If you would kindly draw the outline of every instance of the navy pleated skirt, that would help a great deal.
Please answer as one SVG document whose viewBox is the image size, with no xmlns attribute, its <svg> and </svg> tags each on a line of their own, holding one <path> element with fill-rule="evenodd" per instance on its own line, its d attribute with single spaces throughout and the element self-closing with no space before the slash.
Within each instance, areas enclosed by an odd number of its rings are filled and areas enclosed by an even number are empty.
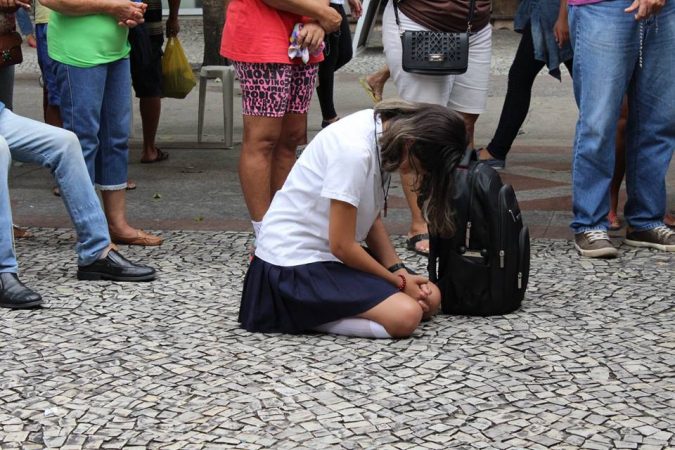
<svg viewBox="0 0 675 450">
<path fill-rule="evenodd" d="M 275 266 L 255 257 L 251 263 L 245 278 L 239 314 L 239 321 L 242 327 L 251 332 L 301 333 L 324 323 L 355 316 L 372 308 L 398 291 L 393 285 L 378 277 L 346 266 L 337 262 L 321 262 L 289 267 Z"/>
</svg>

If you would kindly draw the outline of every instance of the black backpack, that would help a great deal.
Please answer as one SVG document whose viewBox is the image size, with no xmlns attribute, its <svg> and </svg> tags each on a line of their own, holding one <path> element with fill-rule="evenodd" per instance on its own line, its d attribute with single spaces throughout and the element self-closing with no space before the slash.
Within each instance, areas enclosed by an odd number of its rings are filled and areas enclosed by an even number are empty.
<svg viewBox="0 0 675 450">
<path fill-rule="evenodd" d="M 485 316 L 509 313 L 519 308 L 524 297 L 528 282 L 530 259 L 529 229 L 523 225 L 520 211 L 513 188 L 507 184 L 503 184 L 497 172 L 486 164 L 477 161 L 474 150 L 468 150 L 455 171 L 455 192 L 450 204 L 456 212 L 454 216 L 456 231 L 453 237 L 447 238 L 430 235 L 429 278 L 439 286 L 442 296 L 442 311 L 447 314 Z"/>
</svg>

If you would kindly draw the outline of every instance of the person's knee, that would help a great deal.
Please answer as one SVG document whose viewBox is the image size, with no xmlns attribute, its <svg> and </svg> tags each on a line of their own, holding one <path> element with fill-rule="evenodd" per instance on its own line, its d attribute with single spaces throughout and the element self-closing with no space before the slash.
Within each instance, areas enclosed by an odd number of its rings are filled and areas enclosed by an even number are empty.
<svg viewBox="0 0 675 450">
<path fill-rule="evenodd" d="M 387 331 L 392 337 L 399 338 L 403 338 L 411 336 L 419 324 L 422 319 L 422 309 L 413 299 L 407 299 L 410 301 L 401 302 L 398 306 L 398 310 L 393 321 L 385 327 Z"/>
<path fill-rule="evenodd" d="M 245 137 L 242 147 L 242 154 L 249 155 L 261 155 L 269 159 L 277 146 L 279 141 L 279 136 L 268 134 L 258 134 L 254 136 Z"/>
<path fill-rule="evenodd" d="M 54 127 L 50 127 L 51 139 L 54 144 L 52 147 L 56 153 L 55 155 L 61 160 L 70 160 L 84 157 L 82 151 L 78 137 L 73 132 L 63 129 Z"/>
<path fill-rule="evenodd" d="M 431 288 L 432 292 L 428 299 L 429 311 L 424 314 L 424 318 L 427 319 L 438 313 L 440 311 L 441 303 L 441 294 L 439 288 L 432 283 L 429 284 Z"/>
<path fill-rule="evenodd" d="M 294 152 L 298 146 L 303 145 L 307 143 L 307 136 L 306 127 L 293 127 L 284 131 L 281 137 L 282 147 L 290 149 Z"/>
</svg>

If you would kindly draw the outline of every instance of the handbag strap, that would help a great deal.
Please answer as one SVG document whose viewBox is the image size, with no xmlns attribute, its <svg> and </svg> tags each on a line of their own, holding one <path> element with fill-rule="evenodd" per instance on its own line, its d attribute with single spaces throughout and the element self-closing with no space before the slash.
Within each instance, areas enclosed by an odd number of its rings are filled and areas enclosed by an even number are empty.
<svg viewBox="0 0 675 450">
<path fill-rule="evenodd" d="M 471 33 L 471 23 L 473 19 L 475 7 L 475 0 L 469 0 L 469 9 L 467 17 L 467 33 Z M 395 14 L 395 18 L 399 31 L 399 33 L 402 37 L 404 31 L 400 23 L 397 4 L 404 0 L 393 0 L 393 5 Z"/>
</svg>

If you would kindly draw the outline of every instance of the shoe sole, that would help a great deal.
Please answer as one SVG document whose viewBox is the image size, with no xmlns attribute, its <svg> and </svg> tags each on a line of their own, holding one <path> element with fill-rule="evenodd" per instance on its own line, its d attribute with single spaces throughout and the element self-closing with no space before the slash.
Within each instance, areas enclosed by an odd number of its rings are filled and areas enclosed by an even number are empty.
<svg viewBox="0 0 675 450">
<path fill-rule="evenodd" d="M 152 274 L 148 275 L 133 277 L 126 277 L 114 276 L 107 274 L 103 273 L 91 272 L 77 272 L 77 280 L 98 281 L 108 281 L 131 282 L 151 281 L 156 278 L 156 274 Z"/>
<path fill-rule="evenodd" d="M 21 304 L 20 306 L 7 304 L 3 303 L 0 303 L 0 307 L 16 310 L 29 309 L 31 309 L 41 305 L 44 301 L 41 299 L 36 301 L 28 303 Z"/>
<path fill-rule="evenodd" d="M 653 248 L 661 251 L 670 252 L 675 252 L 675 245 L 668 245 L 653 243 L 642 241 L 638 241 L 627 239 L 623 241 L 628 245 L 636 247 Z"/>
<path fill-rule="evenodd" d="M 575 243 L 575 247 L 578 252 L 581 256 L 593 258 L 604 258 L 609 259 L 618 257 L 618 250 L 615 248 L 605 248 L 593 250 L 585 250 L 583 249 Z"/>
</svg>

